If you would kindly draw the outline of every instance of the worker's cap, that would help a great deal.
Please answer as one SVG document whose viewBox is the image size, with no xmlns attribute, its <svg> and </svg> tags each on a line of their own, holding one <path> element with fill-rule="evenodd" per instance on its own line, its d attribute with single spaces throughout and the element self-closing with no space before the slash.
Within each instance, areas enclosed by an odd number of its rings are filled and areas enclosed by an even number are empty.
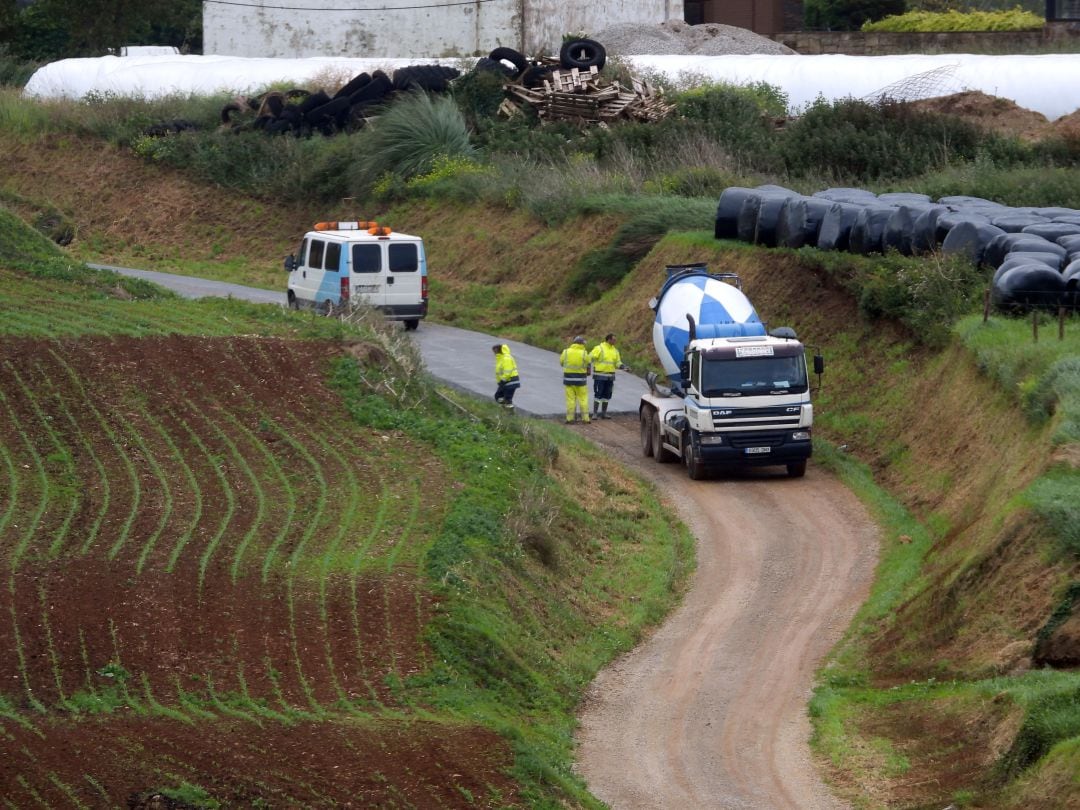
<svg viewBox="0 0 1080 810">
<path fill-rule="evenodd" d="M 586 340 L 585 340 L 584 336 L 579 335 L 574 337 L 573 342 L 574 343 L 576 343 L 585 344 Z"/>
</svg>

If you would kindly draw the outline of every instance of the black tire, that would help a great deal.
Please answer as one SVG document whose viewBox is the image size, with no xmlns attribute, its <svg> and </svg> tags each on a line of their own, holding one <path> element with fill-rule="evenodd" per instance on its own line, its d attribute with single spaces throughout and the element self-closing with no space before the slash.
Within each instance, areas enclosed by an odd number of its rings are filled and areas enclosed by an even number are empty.
<svg viewBox="0 0 1080 810">
<path fill-rule="evenodd" d="M 805 475 L 807 464 L 806 460 L 788 463 L 786 466 L 788 475 L 789 477 L 800 478 Z"/>
<path fill-rule="evenodd" d="M 504 63 L 509 63 L 513 69 L 512 73 L 508 74 L 516 77 L 524 72 L 529 65 L 527 58 L 520 52 L 512 48 L 506 47 L 498 47 L 491 51 L 488 58 L 497 62 Z"/>
<path fill-rule="evenodd" d="M 640 436 L 642 451 L 644 457 L 652 457 L 654 454 L 651 413 L 650 409 L 642 409 L 639 415 Z"/>
<path fill-rule="evenodd" d="M 326 317 L 335 317 L 337 314 L 337 309 L 334 305 L 331 299 L 327 299 L 319 306 L 319 313 Z"/>
<path fill-rule="evenodd" d="M 494 60 L 488 57 L 480 57 L 474 65 L 474 72 L 490 72 L 497 73 L 508 78 L 517 75 L 513 68 L 497 60 Z"/>
<path fill-rule="evenodd" d="M 336 121 L 338 116 L 342 113 L 347 111 L 350 106 L 350 98 L 346 97 L 341 97 L 333 100 L 328 103 L 309 111 L 305 116 L 307 121 L 314 126 L 320 126 L 329 121 Z"/>
<path fill-rule="evenodd" d="M 300 308 L 299 303 L 296 298 L 295 294 L 290 290 L 287 295 L 287 300 L 288 308 L 297 312 Z"/>
<path fill-rule="evenodd" d="M 302 115 L 306 115 L 308 112 L 328 103 L 332 100 L 328 94 L 321 90 L 309 95 L 297 105 L 297 109 Z"/>
<path fill-rule="evenodd" d="M 404 322 L 404 326 L 406 331 L 414 331 L 418 328 L 419 324 L 419 319 L 406 319 Z"/>
<path fill-rule="evenodd" d="M 560 50 L 560 64 L 567 69 L 577 68 L 587 70 L 594 66 L 599 70 L 603 68 L 606 61 L 606 50 L 600 43 L 590 39 L 577 39 L 564 42 Z"/>
<path fill-rule="evenodd" d="M 342 98 L 347 98 L 370 82 L 372 78 L 370 74 L 363 72 L 354 77 L 337 91 L 334 95 L 333 99 Z"/>
<path fill-rule="evenodd" d="M 234 100 L 224 105 L 221 111 L 221 124 L 232 124 L 231 117 L 233 112 L 241 112 L 243 109 L 242 105 L 238 102 Z"/>
<path fill-rule="evenodd" d="M 533 65 L 526 68 L 519 78 L 520 83 L 527 88 L 533 89 L 542 87 L 545 80 L 549 80 L 555 68 L 550 65 Z"/>
<path fill-rule="evenodd" d="M 385 73 L 377 71 L 369 83 L 363 86 L 349 97 L 350 104 L 369 103 L 382 100 L 393 88 L 393 83 Z"/>
<path fill-rule="evenodd" d="M 654 451 L 653 456 L 656 462 L 661 464 L 670 462 L 675 458 L 674 454 L 668 449 L 663 446 L 661 424 L 660 418 L 658 412 L 654 412 L 651 417 L 653 438 L 652 442 Z"/>
<path fill-rule="evenodd" d="M 699 457 L 692 440 L 689 434 L 685 434 L 684 439 L 683 456 L 689 479 L 697 481 L 704 478 L 706 473 L 704 464 Z"/>
<path fill-rule="evenodd" d="M 450 81 L 460 76 L 460 71 L 453 67 L 438 65 L 415 65 L 397 69 L 393 75 L 393 88 L 398 91 L 418 89 L 430 92 L 444 92 L 448 89 Z"/>
</svg>

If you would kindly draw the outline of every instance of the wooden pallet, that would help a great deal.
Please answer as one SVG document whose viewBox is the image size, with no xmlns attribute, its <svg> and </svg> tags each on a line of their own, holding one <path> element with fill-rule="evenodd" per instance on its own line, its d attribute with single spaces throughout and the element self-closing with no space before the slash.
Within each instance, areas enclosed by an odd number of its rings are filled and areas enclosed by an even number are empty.
<svg viewBox="0 0 1080 810">
<path fill-rule="evenodd" d="M 549 78 L 544 80 L 544 87 L 547 92 L 570 93 L 583 93 L 588 92 L 589 88 L 595 85 L 599 77 L 599 70 L 593 65 L 586 73 L 577 68 L 573 68 L 569 70 L 553 70 Z"/>
</svg>

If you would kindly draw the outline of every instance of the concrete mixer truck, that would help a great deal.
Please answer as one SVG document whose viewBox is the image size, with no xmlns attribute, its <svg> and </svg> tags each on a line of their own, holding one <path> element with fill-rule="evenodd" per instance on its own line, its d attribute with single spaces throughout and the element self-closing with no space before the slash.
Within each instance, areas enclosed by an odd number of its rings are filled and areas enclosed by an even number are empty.
<svg viewBox="0 0 1080 810">
<path fill-rule="evenodd" d="M 705 264 L 668 266 L 666 282 L 649 306 L 655 313 L 653 332 L 654 346 L 670 384 L 661 385 L 655 372 L 646 376 L 650 391 L 642 396 L 639 407 L 640 433 L 643 452 L 662 464 L 681 457 L 691 479 L 703 478 L 710 469 L 774 465 L 786 466 L 788 476 L 803 477 L 812 449 L 812 409 L 805 351 L 792 328 L 782 327 L 768 331 L 741 288 L 739 277 L 732 273 L 711 273 Z M 819 376 L 825 369 L 821 354 L 813 355 L 813 372 Z"/>
</svg>

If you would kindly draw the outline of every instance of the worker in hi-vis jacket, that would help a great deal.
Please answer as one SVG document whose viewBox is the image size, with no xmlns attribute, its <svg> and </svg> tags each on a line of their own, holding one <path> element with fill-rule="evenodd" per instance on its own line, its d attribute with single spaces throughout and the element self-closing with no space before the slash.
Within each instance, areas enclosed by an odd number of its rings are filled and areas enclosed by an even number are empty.
<svg viewBox="0 0 1080 810">
<path fill-rule="evenodd" d="M 584 337 L 579 335 L 573 339 L 572 344 L 561 352 L 560 363 L 563 369 L 563 380 L 565 392 L 566 412 L 566 423 L 572 423 L 578 418 L 585 423 L 589 423 L 587 378 L 590 372 L 590 360 Z"/>
<path fill-rule="evenodd" d="M 520 386 L 520 379 L 516 363 L 507 344 L 494 344 L 492 348 L 495 355 L 495 376 L 497 384 L 497 389 L 494 396 L 496 402 L 502 405 L 504 409 L 512 413 L 515 409 L 513 398 L 516 391 Z"/>
<path fill-rule="evenodd" d="M 608 333 L 602 342 L 596 345 L 590 353 L 594 390 L 593 413 L 604 419 L 609 419 L 608 408 L 612 396 L 616 369 L 629 371 L 629 367 L 622 363 L 620 352 L 615 346 L 615 337 L 614 333 Z"/>
</svg>

